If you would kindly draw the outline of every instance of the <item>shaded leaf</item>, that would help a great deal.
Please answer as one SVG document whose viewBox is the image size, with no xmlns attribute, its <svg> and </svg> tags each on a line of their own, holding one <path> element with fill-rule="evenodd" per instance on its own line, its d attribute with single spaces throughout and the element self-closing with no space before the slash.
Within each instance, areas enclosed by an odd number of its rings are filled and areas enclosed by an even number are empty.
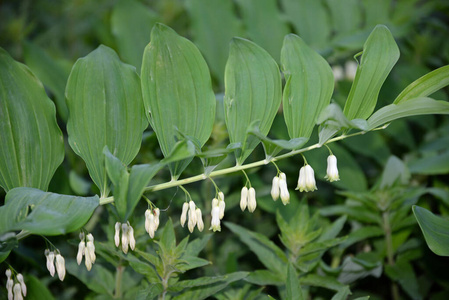
<svg viewBox="0 0 449 300">
<path fill-rule="evenodd" d="M 66 268 L 67 272 L 79 279 L 82 282 L 91 290 L 97 293 L 102 294 L 106 294 L 113 298 L 113 293 L 115 285 L 115 281 L 112 273 L 106 268 L 99 264 L 95 264 L 91 271 L 87 271 L 86 267 L 83 265 L 78 266 L 74 259 L 66 259 Z"/>
<path fill-rule="evenodd" d="M 299 300 L 304 299 L 301 287 L 298 278 L 298 276 L 293 265 L 290 262 L 288 265 L 287 272 L 286 293 L 287 300 L 288 299 L 295 300 Z"/>
<path fill-rule="evenodd" d="M 415 216 L 422 231 L 427 244 L 432 251 L 436 254 L 442 256 L 449 256 L 449 221 L 440 217 L 435 215 L 427 209 L 414 205 L 412 208 Z"/>
<path fill-rule="evenodd" d="M 62 133 L 56 122 L 56 113 L 54 104 L 47 96 L 41 82 L 35 76 L 28 67 L 13 60 L 6 51 L 0 48 L 0 102 L 0 184 L 7 192 L 16 187 L 32 187 L 46 190 L 54 173 L 63 160 L 64 156 L 64 146 Z"/>
<path fill-rule="evenodd" d="M 55 299 L 48 288 L 43 284 L 41 280 L 32 275 L 26 275 L 24 279 L 27 287 L 27 295 L 26 299 L 29 300 L 29 299 L 34 300 L 51 300 Z"/>
</svg>

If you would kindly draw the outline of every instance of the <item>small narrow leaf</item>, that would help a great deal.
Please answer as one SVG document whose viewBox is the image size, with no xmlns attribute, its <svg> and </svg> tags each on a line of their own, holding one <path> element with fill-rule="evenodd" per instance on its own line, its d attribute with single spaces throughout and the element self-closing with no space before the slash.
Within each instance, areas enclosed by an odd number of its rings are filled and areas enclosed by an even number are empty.
<svg viewBox="0 0 449 300">
<path fill-rule="evenodd" d="M 147 115 L 151 125 L 157 136 L 163 154 L 167 157 L 180 139 L 180 133 L 197 139 L 202 147 L 208 139 L 211 133 L 215 116 L 215 110 L 216 100 L 212 89 L 210 75 L 207 65 L 196 46 L 188 40 L 180 36 L 172 29 L 162 24 L 157 24 L 152 28 L 150 44 L 145 48 L 142 66 L 142 92 Z M 169 165 L 173 178 L 178 178 L 193 158 L 189 158 Z"/>
<path fill-rule="evenodd" d="M 394 104 L 398 104 L 409 100 L 415 98 L 426 97 L 446 86 L 449 85 L 449 65 L 446 65 L 431 72 L 421 77 L 413 82 L 404 89 L 393 102 Z"/>
<path fill-rule="evenodd" d="M 333 92 L 334 82 L 332 70 L 327 61 L 312 49 L 299 37 L 293 34 L 290 34 L 285 37 L 281 54 L 281 59 L 282 69 L 286 80 L 286 84 L 284 88 L 283 99 L 284 116 L 290 138 L 298 138 L 302 137 L 309 138 L 316 123 L 317 119 L 321 112 L 329 103 Z"/>
<path fill-rule="evenodd" d="M 440 217 L 435 215 L 428 210 L 418 206 L 414 205 L 412 208 L 413 212 L 424 235 L 427 244 L 432 251 L 436 254 L 442 256 L 449 256 L 449 220 Z"/>
<path fill-rule="evenodd" d="M 58 166 L 62 163 L 64 156 L 64 146 L 62 133 L 57 124 L 55 106 L 47 96 L 41 82 L 35 76 L 28 67 L 13 60 L 7 52 L 0 48 L 0 159 L 0 186 L 4 188 L 6 192 L 16 187 L 32 187 L 47 190 L 49 183 Z"/>
<path fill-rule="evenodd" d="M 102 197 L 106 197 L 108 193 L 107 180 L 103 153 L 103 149 L 107 145 L 112 154 L 118 158 L 125 165 L 129 164 L 137 154 L 141 144 L 142 133 L 148 124 L 144 111 L 139 78 L 134 67 L 122 63 L 115 52 L 111 49 L 102 45 L 85 57 L 78 60 L 73 67 L 67 83 L 66 94 L 69 111 L 69 117 L 67 127 L 70 145 L 76 154 L 82 157 L 95 184 L 99 187 Z"/>
<path fill-rule="evenodd" d="M 418 115 L 435 114 L 449 114 L 449 102 L 445 101 L 439 101 L 428 98 L 422 97 L 424 98 L 416 98 L 405 101 L 398 104 L 391 104 L 384 107 L 375 112 L 368 120 L 368 129 L 371 130 L 375 128 L 390 122 L 397 119 L 412 116 Z"/>
<path fill-rule="evenodd" d="M 253 42 L 239 38 L 235 38 L 231 41 L 229 57 L 226 65 L 225 76 L 225 87 L 224 106 L 225 118 L 231 143 L 241 143 L 242 148 L 236 150 L 236 159 L 238 164 L 242 164 L 259 143 L 259 139 L 252 135 L 248 136 L 247 131 L 248 127 L 255 121 L 260 121 L 259 128 L 262 135 L 267 136 L 281 101 L 281 78 L 278 66 L 271 56 L 264 50 Z"/>
<path fill-rule="evenodd" d="M 9 191 L 6 196 L 5 205 L 0 207 L 0 233 L 13 230 L 28 230 L 31 234 L 54 235 L 65 234 L 76 230 L 83 226 L 89 219 L 95 209 L 99 204 L 99 200 L 97 196 L 91 197 L 78 197 L 45 192 L 32 188 L 21 187 Z"/>
<path fill-rule="evenodd" d="M 300 300 L 304 299 L 302 292 L 302 291 L 298 278 L 298 276 L 293 265 L 290 262 L 288 265 L 287 272 L 286 293 L 286 295 L 287 299 L 296 300 Z"/>
<path fill-rule="evenodd" d="M 354 81 L 344 108 L 344 113 L 349 120 L 360 118 L 361 119 L 367 119 L 371 114 L 375 108 L 379 92 L 383 84 L 391 70 L 399 58 L 399 49 L 393 37 L 387 27 L 378 24 L 374 29 L 365 43 L 363 49 L 363 53 L 356 74 Z"/>
</svg>

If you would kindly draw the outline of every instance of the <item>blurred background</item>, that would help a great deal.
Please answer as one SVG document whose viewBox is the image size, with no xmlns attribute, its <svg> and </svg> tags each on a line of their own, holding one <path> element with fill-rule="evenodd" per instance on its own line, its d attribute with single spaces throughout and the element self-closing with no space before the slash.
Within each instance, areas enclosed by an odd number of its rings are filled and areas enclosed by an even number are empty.
<svg viewBox="0 0 449 300">
<path fill-rule="evenodd" d="M 228 54 L 228 43 L 233 36 L 248 38 L 267 50 L 278 63 L 284 36 L 289 33 L 297 34 L 326 59 L 341 74 L 336 83 L 333 98 L 342 108 L 352 84 L 351 64 L 375 25 L 384 24 L 390 29 L 401 51 L 401 56 L 379 94 L 378 108 L 390 104 L 408 84 L 430 71 L 449 64 L 449 1 L 441 0 L 236 0 L 119 0 L 63 0 L 59 1 L 37 0 L 9 1 L 1 0 L 0 5 L 0 46 L 31 69 L 43 83 L 49 96 L 56 104 L 58 122 L 66 137 L 65 124 L 68 115 L 64 94 L 66 82 L 73 63 L 102 44 L 112 47 L 124 62 L 135 66 L 139 74 L 144 47 L 149 43 L 152 26 L 157 22 L 164 23 L 195 43 L 207 61 L 218 101 L 222 101 L 224 90 L 224 70 Z M 259 207 L 254 215 L 243 214 L 238 207 L 240 189 L 245 181 L 241 173 L 216 179 L 217 184 L 227 195 L 227 220 L 271 238 L 278 245 L 282 245 L 274 212 L 278 211 L 288 220 L 295 217 L 301 201 L 307 201 L 311 215 L 320 209 L 323 224 L 329 224 L 336 218 L 333 212 L 321 208 L 347 203 L 342 191 L 367 192 L 376 185 L 389 158 L 394 154 L 404 162 L 412 175 L 405 185 L 447 189 L 449 178 L 449 122 L 447 117 L 422 116 L 396 121 L 385 130 L 347 139 L 330 147 L 339 159 L 340 181 L 332 183 L 324 182 L 327 149 L 320 149 L 305 155 L 315 170 L 318 181 L 318 191 L 305 196 L 292 191 L 303 159 L 296 157 L 278 162 L 280 169 L 287 174 L 293 202 L 287 208 L 271 200 L 269 195 L 271 180 L 276 173 L 274 166 L 249 170 L 250 179 L 257 191 Z M 402 292 L 405 298 L 422 299 L 429 295 L 437 299 L 449 299 L 449 275 L 434 273 L 437 269 L 449 267 L 449 263 L 428 251 L 415 221 L 397 243 L 409 238 L 418 242 L 411 248 L 420 252 L 409 261 L 416 275 L 404 284 L 419 286 L 419 292 Z M 224 227 L 222 233 L 214 235 L 203 256 L 215 263 L 185 275 L 190 277 L 261 268 L 262 264 L 234 234 Z M 83 161 L 75 155 L 66 142 L 66 158 L 53 180 L 49 190 L 58 193 L 84 195 L 95 193 Z M 356 293 L 374 295 L 371 299 L 389 299 L 389 280 L 398 280 L 393 273 L 380 275 L 368 262 L 358 276 L 345 279 Z M 330 265 L 348 255 L 357 255 L 367 249 L 378 249 L 379 255 L 369 258 L 370 263 L 385 263 L 385 256 L 373 237 L 367 238 L 325 258 Z M 151 195 L 159 207 L 174 205 L 162 217 L 162 225 L 169 216 L 177 222 L 184 196 L 175 190 L 168 190 Z M 144 135 L 142 148 L 134 163 L 146 163 L 162 158 L 155 136 L 149 127 Z M 208 148 L 224 147 L 229 143 L 222 113 L 222 105 L 217 105 L 217 118 Z M 207 212 L 214 192 L 212 183 L 204 181 L 186 187 Z M 418 197 L 415 202 L 440 214 L 449 215 L 449 195 Z M 39 254 L 32 253 L 35 240 L 31 237 L 23 243 L 12 258 L 20 266 L 22 257 L 36 267 Z M 60 284 L 47 282 L 60 299 L 85 296 L 80 282 L 72 280 L 72 287 L 64 292 Z M 275 118 L 270 137 L 289 139 L 281 112 Z M 347 234 L 365 225 L 350 216 L 344 230 Z M 202 172 L 200 161 L 195 160 L 182 176 L 196 175 Z M 260 145 L 248 161 L 253 161 L 265 158 Z M 448 92 L 447 88 L 431 96 L 438 100 L 448 100 Z M 158 175 L 154 183 L 170 180 L 167 170 Z M 98 218 L 104 224 L 111 222 L 104 213 L 98 211 Z M 233 166 L 234 160 L 230 156 L 219 168 Z M 108 229 L 97 227 L 98 236 L 111 234 Z M 187 231 L 177 226 L 178 239 L 187 235 Z M 276 290 L 268 285 L 263 291 L 277 296 Z M 329 299 L 324 291 L 320 299 Z"/>
</svg>

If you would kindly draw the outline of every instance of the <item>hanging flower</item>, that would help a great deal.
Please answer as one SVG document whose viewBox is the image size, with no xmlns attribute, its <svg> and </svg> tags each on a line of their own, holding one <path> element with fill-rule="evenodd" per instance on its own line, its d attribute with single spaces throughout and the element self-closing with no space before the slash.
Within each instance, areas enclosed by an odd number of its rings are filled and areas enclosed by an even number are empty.
<svg viewBox="0 0 449 300">
<path fill-rule="evenodd" d="M 279 198 L 280 192 L 280 188 L 279 184 L 280 178 L 278 176 L 274 176 L 276 177 L 273 177 L 272 184 L 271 195 L 274 201 L 275 201 Z"/>
<path fill-rule="evenodd" d="M 120 222 L 116 222 L 115 227 L 115 233 L 114 238 L 116 247 L 119 247 L 120 241 L 120 232 L 121 224 Z"/>
<path fill-rule="evenodd" d="M 188 228 L 191 233 L 192 233 L 195 227 L 197 222 L 195 209 L 196 207 L 194 201 L 190 200 L 189 203 L 189 209 L 188 214 L 189 218 L 188 223 Z"/>
<path fill-rule="evenodd" d="M 184 227 L 187 217 L 187 213 L 189 208 L 189 204 L 186 202 L 184 202 L 182 209 L 182 211 L 180 219 L 181 226 Z"/>
<path fill-rule="evenodd" d="M 55 258 L 56 262 L 56 268 L 58 275 L 59 279 L 62 281 L 64 280 L 66 273 L 65 263 L 65 259 L 63 257 L 60 253 L 58 253 Z"/>
<path fill-rule="evenodd" d="M 202 218 L 202 213 L 200 209 L 198 208 L 196 208 L 196 213 L 197 227 L 200 232 L 202 232 L 204 228 L 204 224 Z"/>
<path fill-rule="evenodd" d="M 7 280 L 6 287 L 8 294 L 8 300 L 12 300 L 14 295 L 13 293 L 14 281 L 11 277 L 12 273 L 13 272 L 9 269 L 7 269 L 5 273 L 7 277 Z"/>
<path fill-rule="evenodd" d="M 50 273 L 51 276 L 53 277 L 55 273 L 55 268 L 54 264 L 55 254 L 53 251 L 49 251 L 49 249 L 46 249 L 44 253 L 45 253 L 46 259 L 46 264 L 47 268 Z"/>
<path fill-rule="evenodd" d="M 245 186 L 244 186 L 241 191 L 241 194 L 240 207 L 243 212 L 246 208 L 248 203 L 248 188 Z"/>
<path fill-rule="evenodd" d="M 221 231 L 220 220 L 220 210 L 219 203 L 218 199 L 214 198 L 212 201 L 212 205 L 211 216 L 212 216 L 211 225 L 210 230 L 211 228 L 214 232 L 217 231 Z"/>
<path fill-rule="evenodd" d="M 286 177 L 285 173 L 280 173 L 279 176 L 279 184 L 280 196 L 283 204 L 286 205 L 289 203 L 290 199 L 290 197 L 287 185 Z"/>
<path fill-rule="evenodd" d="M 299 190 L 301 192 L 305 191 L 306 192 L 317 190 L 316 184 L 314 176 L 314 172 L 311 166 L 307 164 L 308 165 L 304 166 L 300 169 L 297 189 L 295 190 Z"/>
<path fill-rule="evenodd" d="M 339 179 L 339 175 L 337 165 L 337 159 L 335 155 L 332 154 L 328 156 L 327 161 L 327 175 L 326 173 L 325 179 L 326 179 L 331 182 L 340 180 Z"/>
<path fill-rule="evenodd" d="M 256 200 L 256 196 L 255 189 L 252 187 L 251 187 L 248 192 L 248 209 L 251 213 L 255 211 L 257 204 Z"/>
<path fill-rule="evenodd" d="M 16 283 L 14 286 L 13 290 L 14 292 L 14 300 L 23 300 L 22 292 L 20 283 Z"/>
<path fill-rule="evenodd" d="M 219 192 L 218 195 L 218 203 L 220 211 L 219 216 L 220 220 L 223 219 L 225 210 L 225 207 L 224 196 L 223 192 Z"/>
</svg>

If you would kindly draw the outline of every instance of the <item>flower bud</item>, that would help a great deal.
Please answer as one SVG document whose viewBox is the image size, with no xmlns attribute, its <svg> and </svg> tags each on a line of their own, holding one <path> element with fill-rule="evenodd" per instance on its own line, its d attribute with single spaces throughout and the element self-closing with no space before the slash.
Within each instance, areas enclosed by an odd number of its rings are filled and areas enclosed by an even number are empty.
<svg viewBox="0 0 449 300">
<path fill-rule="evenodd" d="M 10 279 L 12 274 L 12 273 L 11 269 L 7 269 L 5 273 L 5 274 L 7 277 L 7 279 Z"/>
<path fill-rule="evenodd" d="M 241 194 L 240 207 L 243 212 L 246 209 L 248 201 L 248 188 L 245 186 L 244 186 L 241 191 Z"/>
<path fill-rule="evenodd" d="M 210 229 L 211 229 L 215 232 L 216 231 L 221 231 L 220 220 L 219 216 L 220 212 L 218 205 L 217 206 L 213 206 L 211 214 L 212 216 L 211 226 Z"/>
<path fill-rule="evenodd" d="M 133 250 L 135 249 L 136 240 L 135 240 L 133 227 L 129 224 L 129 221 L 128 223 L 128 235 L 129 245 L 132 251 Z"/>
<path fill-rule="evenodd" d="M 155 227 L 154 216 L 153 214 L 150 214 L 148 220 L 149 224 L 149 228 L 148 232 L 151 238 L 154 238 L 155 231 L 156 231 Z"/>
<path fill-rule="evenodd" d="M 290 197 L 287 185 L 285 173 L 280 173 L 279 178 L 279 182 L 280 196 L 283 204 L 286 205 L 289 203 Z"/>
<path fill-rule="evenodd" d="M 225 204 L 224 200 L 220 200 L 218 202 L 219 208 L 220 210 L 219 215 L 220 221 L 224 216 L 225 208 Z M 225 197 L 221 198 L 224 199 L 224 198 Z"/>
<path fill-rule="evenodd" d="M 276 201 L 279 197 L 280 192 L 279 185 L 279 177 L 275 176 L 274 178 L 273 176 L 272 184 L 271 195 L 274 201 Z"/>
<path fill-rule="evenodd" d="M 81 241 L 79 244 L 77 256 L 76 255 L 77 264 L 80 265 L 82 261 L 83 255 L 85 254 L 85 250 L 86 246 L 84 241 Z"/>
<path fill-rule="evenodd" d="M 202 232 L 204 228 L 204 224 L 202 218 L 202 213 L 200 209 L 198 208 L 197 207 L 196 211 L 197 227 L 200 232 Z"/>
<path fill-rule="evenodd" d="M 48 270 L 49 271 L 51 276 L 53 277 L 55 273 L 55 268 L 54 263 L 55 255 L 53 251 L 49 251 L 47 248 L 45 251 L 45 255 L 47 259 L 46 265 Z"/>
<path fill-rule="evenodd" d="M 17 282 L 14 286 L 13 290 L 14 292 L 14 300 L 23 300 L 21 288 L 21 285 L 18 283 Z"/>
<path fill-rule="evenodd" d="M 114 238 L 116 247 L 119 247 L 120 241 L 120 235 L 119 237 L 120 232 L 120 228 L 121 224 L 118 222 L 116 222 L 115 227 L 115 233 Z"/>
<path fill-rule="evenodd" d="M 7 280 L 6 286 L 8 294 L 8 300 L 12 300 L 13 298 L 13 289 L 14 283 L 13 279 L 9 278 Z"/>
<path fill-rule="evenodd" d="M 24 282 L 24 279 L 22 274 L 20 273 L 18 274 L 17 275 L 17 279 L 20 284 L 21 288 L 21 289 L 23 296 L 26 296 L 27 292 L 27 288 Z"/>
<path fill-rule="evenodd" d="M 256 200 L 256 196 L 255 189 L 252 187 L 251 187 L 248 192 L 248 209 L 251 213 L 255 211 L 257 204 Z"/>
<path fill-rule="evenodd" d="M 122 247 L 122 251 L 126 254 L 127 254 L 129 245 L 129 241 L 128 226 L 126 223 L 124 223 L 121 225 L 122 231 L 121 241 Z"/>
<path fill-rule="evenodd" d="M 56 268 L 58 275 L 59 279 L 62 281 L 64 280 L 66 273 L 65 263 L 65 259 L 58 253 L 56 256 Z"/>
<path fill-rule="evenodd" d="M 152 216 L 152 211 L 149 209 L 148 208 L 145 212 L 145 229 L 147 233 L 149 233 L 150 227 L 150 222 L 149 218 L 151 214 Z"/>
<path fill-rule="evenodd" d="M 155 208 L 154 211 L 154 219 L 155 229 L 156 231 L 159 225 L 159 220 L 160 212 L 159 208 Z"/>
<path fill-rule="evenodd" d="M 189 208 L 189 204 L 186 202 L 184 202 L 182 209 L 182 211 L 180 219 L 181 226 L 184 227 L 187 217 L 187 212 Z"/>
<path fill-rule="evenodd" d="M 93 235 L 92 234 L 88 234 L 87 237 L 87 242 L 86 247 L 89 255 L 92 262 L 93 263 L 95 263 L 96 259 L 95 251 L 94 240 Z"/>
</svg>

